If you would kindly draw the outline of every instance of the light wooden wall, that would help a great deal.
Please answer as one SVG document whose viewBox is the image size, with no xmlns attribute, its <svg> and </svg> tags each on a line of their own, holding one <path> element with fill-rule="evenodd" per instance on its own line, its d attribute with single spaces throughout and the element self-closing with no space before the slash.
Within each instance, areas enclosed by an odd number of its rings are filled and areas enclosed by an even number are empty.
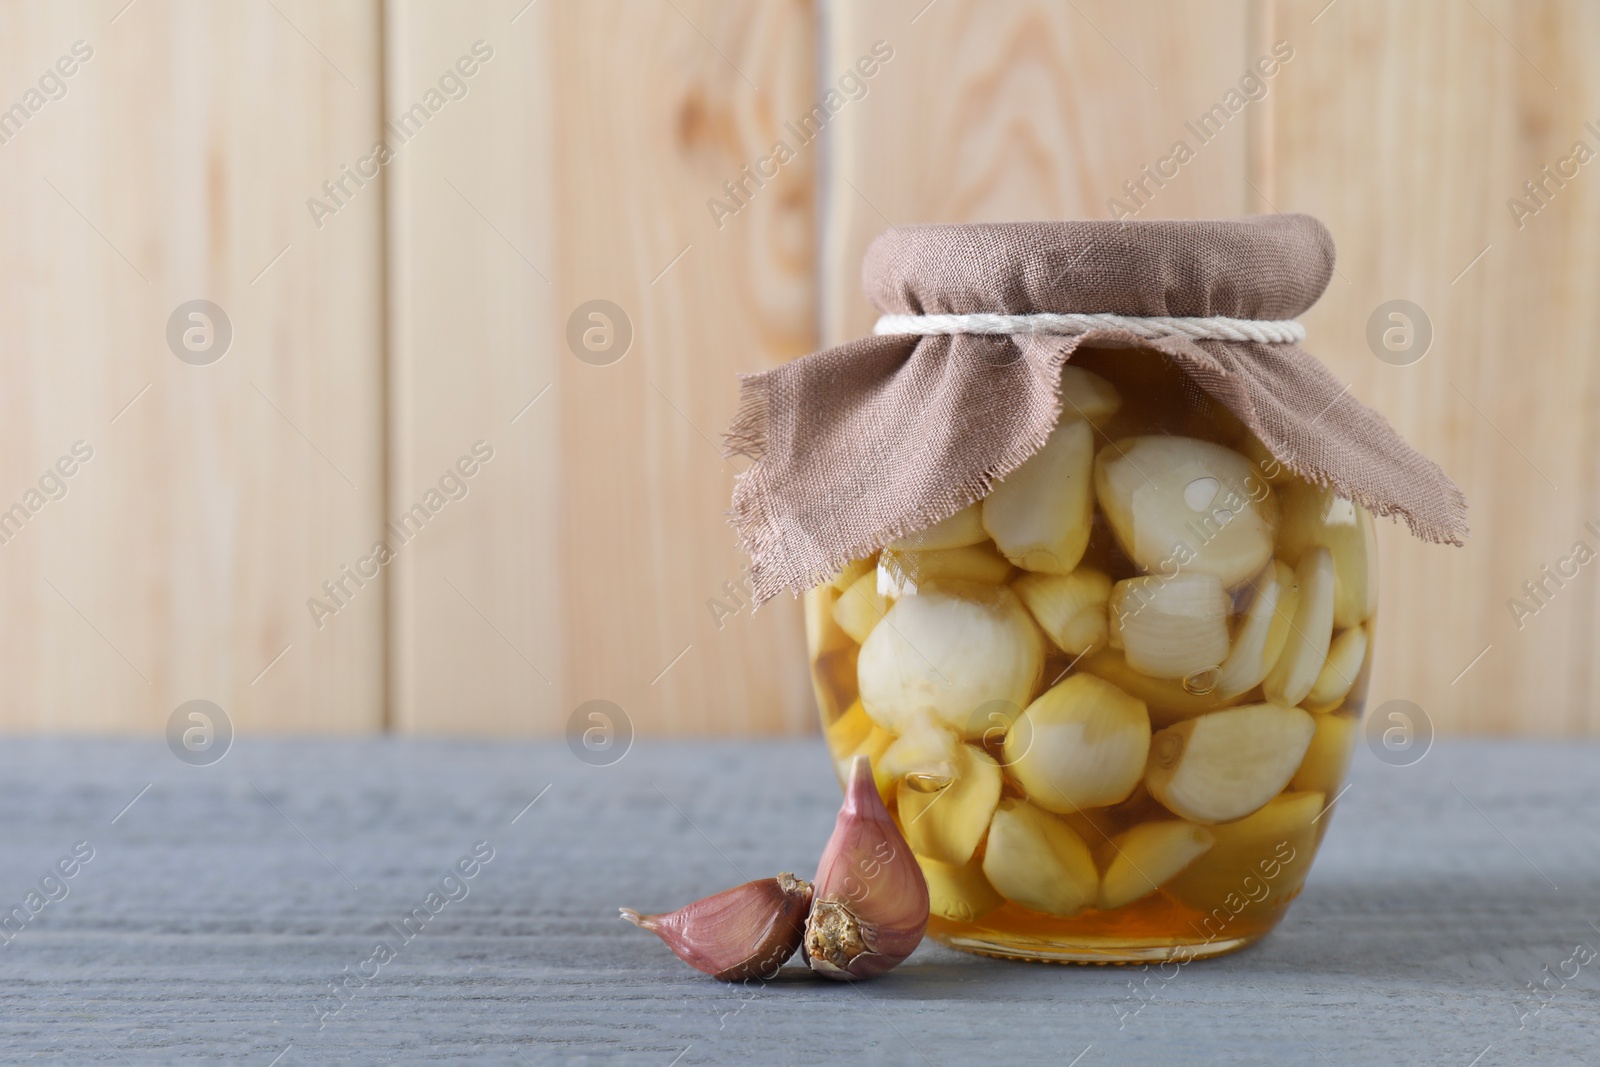
<svg viewBox="0 0 1600 1067">
<path fill-rule="evenodd" d="M 246 730 L 552 733 L 588 698 L 616 701 L 641 734 L 809 730 L 812 718 L 797 605 L 776 602 L 753 616 L 736 591 L 745 566 L 723 521 L 736 465 L 717 451 L 741 370 L 757 370 L 868 330 L 873 315 L 858 291 L 861 250 L 889 224 L 1096 216 L 1280 39 L 1295 49 L 1267 89 L 1140 211 L 1143 218 L 1308 210 L 1329 223 L 1342 253 L 1328 296 L 1306 318 L 1313 351 L 1459 480 L 1473 502 L 1474 541 L 1463 551 L 1423 546 L 1386 529 L 1380 652 L 1372 697 L 1416 700 L 1444 732 L 1600 733 L 1596 574 L 1587 567 L 1519 630 L 1505 604 L 1599 520 L 1597 161 L 1518 229 L 1504 203 L 1600 120 L 1600 13 L 1576 0 L 1446 2 L 1002 0 L 525 0 L 218 3 L 113 0 L 0 9 L 0 106 L 7 106 L 77 38 L 96 56 L 0 153 L 0 190 L 9 208 L 0 255 L 0 502 L 10 504 L 76 439 L 92 441 L 96 457 L 0 553 L 5 685 L 0 724 L 21 729 L 158 729 L 181 699 L 213 698 Z M 305 204 L 480 41 L 493 52 L 370 184 L 318 228 Z M 743 210 L 718 218 L 707 205 L 754 163 L 878 41 L 894 55 Z M 1410 368 L 1379 363 L 1363 339 L 1372 308 L 1394 297 L 1417 301 L 1433 320 L 1434 348 Z M 234 349 L 208 368 L 180 363 L 162 336 L 173 306 L 200 295 L 228 309 Z M 619 362 L 591 366 L 568 350 L 568 317 L 595 298 L 624 308 L 634 340 Z M 385 537 L 397 558 L 318 629 L 305 600 Z M 494 453 L 411 541 L 384 532 L 479 441 Z"/>
</svg>

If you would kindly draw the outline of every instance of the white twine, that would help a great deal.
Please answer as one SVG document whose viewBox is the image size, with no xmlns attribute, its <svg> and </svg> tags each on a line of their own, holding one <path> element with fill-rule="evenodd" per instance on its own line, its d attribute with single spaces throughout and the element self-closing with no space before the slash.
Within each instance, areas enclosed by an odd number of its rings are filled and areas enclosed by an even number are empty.
<svg viewBox="0 0 1600 1067">
<path fill-rule="evenodd" d="M 1078 336 L 1099 329 L 1120 329 L 1144 339 L 1178 336 L 1190 338 L 1267 343 L 1301 343 L 1307 338 L 1305 328 L 1296 320 L 1259 320 L 1222 317 L 1136 317 L 1105 313 L 1047 313 L 1011 315 L 983 314 L 885 315 L 876 320 L 875 335 L 921 335 L 974 334 L 990 335 L 1039 334 Z"/>
</svg>

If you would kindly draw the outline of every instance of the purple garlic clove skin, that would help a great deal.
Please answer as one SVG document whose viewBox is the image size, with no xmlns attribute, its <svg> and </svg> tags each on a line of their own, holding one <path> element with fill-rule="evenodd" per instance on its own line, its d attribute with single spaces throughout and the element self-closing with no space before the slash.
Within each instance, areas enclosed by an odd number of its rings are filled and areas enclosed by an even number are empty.
<svg viewBox="0 0 1600 1067">
<path fill-rule="evenodd" d="M 818 974 L 837 981 L 867 978 L 886 972 L 910 956 L 923 938 L 929 917 L 929 894 L 922 870 L 879 796 L 868 757 L 858 755 L 853 762 L 842 808 L 814 881 L 814 896 L 802 946 L 809 965 Z"/>
<path fill-rule="evenodd" d="M 735 983 L 751 977 L 770 977 L 799 948 L 812 898 L 812 885 L 785 872 L 777 877 L 752 881 L 692 903 L 674 912 L 645 916 L 630 908 L 620 908 L 621 918 L 658 935 L 679 958 L 699 970 L 721 980 Z"/>
</svg>

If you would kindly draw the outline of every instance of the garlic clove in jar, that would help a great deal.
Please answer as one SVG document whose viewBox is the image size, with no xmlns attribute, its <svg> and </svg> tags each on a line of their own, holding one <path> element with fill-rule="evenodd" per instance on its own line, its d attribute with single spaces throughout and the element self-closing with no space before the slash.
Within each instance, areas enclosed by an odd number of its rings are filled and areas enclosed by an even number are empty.
<svg viewBox="0 0 1600 1067">
<path fill-rule="evenodd" d="M 1002 775 L 998 764 L 988 753 L 972 745 L 959 744 L 954 762 L 954 773 L 942 783 L 937 779 L 914 774 L 899 779 L 897 798 L 900 824 L 912 850 L 919 856 L 961 866 L 970 861 L 984 835 L 1001 795 Z"/>
<path fill-rule="evenodd" d="M 1365 622 L 1376 610 L 1378 574 L 1375 531 L 1372 516 L 1365 508 L 1335 494 L 1331 488 L 1297 482 L 1280 490 L 1282 513 L 1280 525 L 1280 551 L 1287 559 L 1300 559 L 1308 549 L 1320 545 L 1330 550 L 1336 575 L 1334 621 L 1339 628 L 1349 628 Z"/>
<path fill-rule="evenodd" d="M 960 755 L 961 739 L 954 731 L 927 712 L 917 712 L 908 718 L 904 731 L 875 762 L 873 771 L 897 782 L 908 775 L 916 775 L 921 779 L 954 779 Z"/>
<path fill-rule="evenodd" d="M 1359 718 L 1354 715 L 1330 713 L 1315 715 L 1316 730 L 1305 756 L 1290 782 L 1290 788 L 1297 791 L 1322 792 L 1334 797 L 1342 787 L 1352 759 L 1359 730 Z"/>
<path fill-rule="evenodd" d="M 1035 911 L 1063 917 L 1074 916 L 1097 900 L 1100 879 L 1088 846 L 1063 820 L 1020 799 L 1002 799 L 990 825 L 982 871 L 995 890 L 1008 900 Z"/>
<path fill-rule="evenodd" d="M 980 863 L 973 862 L 955 866 L 920 856 L 918 860 L 928 886 L 931 914 L 956 922 L 972 922 L 1001 906 L 1005 902 L 984 877 Z"/>
<path fill-rule="evenodd" d="M 1231 925 L 1237 918 L 1273 911 L 1297 894 L 1308 873 L 1325 804 L 1323 793 L 1285 793 L 1243 820 L 1208 828 L 1216 840 L 1211 849 L 1163 886 L 1166 893 L 1207 914 L 1197 928 L 1209 939 L 1225 939 L 1243 931 Z"/>
<path fill-rule="evenodd" d="M 1077 667 L 1078 673 L 1088 673 L 1106 680 L 1146 704 L 1152 725 L 1161 728 L 1226 706 L 1229 700 L 1222 697 L 1215 688 L 1190 691 L 1183 682 L 1152 678 L 1134 669 L 1127 663 L 1123 652 L 1109 648 L 1089 653 L 1080 660 Z"/>
<path fill-rule="evenodd" d="M 1301 763 L 1316 729 L 1311 715 L 1301 709 L 1272 704 L 1258 704 L 1212 712 L 1158 731 L 1152 739 L 1145 781 L 1156 800 L 1179 817 L 1205 825 L 1235 821 L 1261 808 L 1285 787 Z"/>
<path fill-rule="evenodd" d="M 837 592 L 844 592 L 862 575 L 876 568 L 876 555 L 848 563 L 828 584 Z"/>
<path fill-rule="evenodd" d="M 986 541 L 980 544 L 942 550 L 886 550 L 879 557 L 879 572 L 888 579 L 880 578 L 880 584 L 914 592 L 921 583 L 949 579 L 995 584 L 1003 583 L 1012 572 L 1012 564 Z"/>
<path fill-rule="evenodd" d="M 832 605 L 832 617 L 840 629 L 858 644 L 864 643 L 870 633 L 887 612 L 893 600 L 879 594 L 876 570 L 868 570 L 860 575 L 838 598 Z"/>
<path fill-rule="evenodd" d="M 1002 754 L 1011 776 L 1037 806 L 1059 814 L 1118 804 L 1129 797 L 1144 774 L 1152 733 L 1145 704 L 1092 674 L 1072 674 L 1032 702 L 1005 737 Z"/>
<path fill-rule="evenodd" d="M 1298 603 L 1299 591 L 1292 569 L 1275 559 L 1254 581 L 1253 598 L 1220 670 L 1215 691 L 1222 698 L 1229 699 L 1247 692 L 1262 682 L 1282 653 Z"/>
<path fill-rule="evenodd" d="M 940 550 L 963 547 L 980 543 L 989 537 L 982 526 L 981 503 L 975 502 L 934 525 L 891 542 L 888 549 L 899 551 L 928 550 Z"/>
<path fill-rule="evenodd" d="M 786 872 L 777 877 L 753 881 L 694 902 L 675 912 L 645 916 L 630 908 L 620 908 L 621 918 L 656 934 L 684 962 L 718 979 L 732 982 L 754 977 L 770 977 L 799 948 L 813 896 L 813 885 Z"/>
<path fill-rule="evenodd" d="M 1307 550 L 1301 557 L 1296 569 L 1299 597 L 1282 653 L 1263 682 L 1263 693 L 1269 702 L 1295 706 L 1307 697 L 1320 674 L 1327 658 L 1333 624 L 1335 577 L 1331 554 L 1327 548 L 1318 546 Z"/>
<path fill-rule="evenodd" d="M 1093 491 L 1091 468 L 1094 455 L 1094 430 L 1085 419 L 1063 417 L 1042 448 L 993 487 L 983 502 L 983 525 L 1002 554 L 1019 567 L 1033 571 L 1068 574 L 1078 565 L 1087 547 L 1093 518 Z"/>
<path fill-rule="evenodd" d="M 874 722 L 864 739 L 853 749 L 839 757 L 835 762 L 836 772 L 842 785 L 848 784 L 850 769 L 858 757 L 865 758 L 871 768 L 881 798 L 885 804 L 892 802 L 898 782 L 880 769 L 884 756 L 897 738 Z"/>
<path fill-rule="evenodd" d="M 1061 649 L 1071 655 L 1080 655 L 1107 641 L 1107 602 L 1112 586 L 1109 578 L 1099 571 L 1086 567 L 1080 567 L 1065 575 L 1026 572 L 1012 583 L 1012 587 L 1046 635 Z"/>
<path fill-rule="evenodd" d="M 929 893 L 920 866 L 881 800 L 868 759 L 858 756 L 850 767 L 843 804 L 813 883 L 813 897 L 801 945 L 809 965 L 816 974 L 840 981 L 867 978 L 887 971 L 908 957 L 921 941 L 929 916 Z"/>
<path fill-rule="evenodd" d="M 1156 435 L 1125 438 L 1103 449 L 1095 461 L 1095 493 L 1117 539 L 1128 556 L 1145 571 L 1167 573 L 1174 569 L 1213 574 L 1230 588 L 1259 572 L 1271 557 L 1276 506 L 1271 487 L 1246 458 L 1223 446 L 1194 438 Z"/>
<path fill-rule="evenodd" d="M 850 755 L 866 740 L 874 725 L 866 715 L 860 701 L 856 700 L 840 716 L 827 726 L 825 731 L 826 739 L 830 751 L 845 756 Z"/>
<path fill-rule="evenodd" d="M 1061 377 L 1062 419 L 1074 417 L 1086 420 L 1093 426 L 1099 427 L 1122 407 L 1122 399 L 1116 388 L 1108 380 L 1081 367 L 1069 363 L 1063 367 Z"/>
<path fill-rule="evenodd" d="M 916 712 L 926 711 L 970 740 L 991 724 L 974 720 L 974 710 L 990 704 L 1020 709 L 1026 704 L 1043 665 L 1043 639 L 1020 600 L 1008 587 L 956 582 L 942 582 L 921 587 L 916 595 L 899 598 L 862 647 L 858 660 L 858 688 L 868 716 L 893 733 L 904 732 Z"/>
<path fill-rule="evenodd" d="M 811 659 L 815 660 L 831 652 L 847 647 L 852 641 L 851 637 L 839 627 L 834 617 L 835 592 L 830 585 L 825 584 L 808 590 L 804 595 L 808 653 Z"/>
<path fill-rule="evenodd" d="M 1124 580 L 1114 585 L 1108 603 L 1108 625 L 1118 638 L 1130 668 L 1159 679 L 1180 680 L 1219 666 L 1229 653 L 1228 614 L 1232 603 L 1219 577 L 1213 574 L 1183 570 L 1174 575 L 1157 575 Z"/>
<path fill-rule="evenodd" d="M 1114 910 L 1148 896 L 1187 867 L 1211 848 L 1216 838 L 1207 829 L 1182 820 L 1163 820 L 1139 824 L 1112 839 L 1109 860 L 1101 885 L 1098 906 L 1101 910 Z"/>
<path fill-rule="evenodd" d="M 1358 625 L 1345 630 L 1332 640 L 1322 669 L 1302 704 L 1311 710 L 1326 711 L 1336 708 L 1345 698 L 1353 686 L 1362 669 L 1368 649 L 1368 637 L 1364 627 Z"/>
</svg>

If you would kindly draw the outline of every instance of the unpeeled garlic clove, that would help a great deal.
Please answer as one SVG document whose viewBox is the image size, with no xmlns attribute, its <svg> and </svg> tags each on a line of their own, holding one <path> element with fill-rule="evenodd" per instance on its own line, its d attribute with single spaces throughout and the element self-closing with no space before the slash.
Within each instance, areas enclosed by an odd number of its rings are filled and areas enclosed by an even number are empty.
<svg viewBox="0 0 1600 1067">
<path fill-rule="evenodd" d="M 1087 420 L 1092 426 L 1100 426 L 1122 407 L 1122 399 L 1116 388 L 1106 379 L 1087 370 L 1069 363 L 1063 367 L 1061 377 L 1062 418 L 1076 417 Z"/>
<path fill-rule="evenodd" d="M 991 822 L 982 871 L 994 889 L 1007 899 L 1037 912 L 1064 917 L 1074 916 L 1097 900 L 1100 879 L 1088 846 L 1063 820 L 1023 800 L 1003 799 Z"/>
<path fill-rule="evenodd" d="M 864 642 L 892 605 L 893 599 L 879 594 L 877 573 L 875 569 L 863 572 L 832 604 L 832 617 L 840 629 L 852 640 L 859 644 Z"/>
<path fill-rule="evenodd" d="M 1334 622 L 1341 629 L 1364 623 L 1376 610 L 1378 576 L 1375 532 L 1372 516 L 1365 508 L 1335 494 L 1331 488 L 1297 482 L 1280 490 L 1283 511 L 1280 523 L 1280 552 L 1289 559 L 1299 559 L 1309 548 L 1320 545 L 1330 550 L 1336 576 Z"/>
<path fill-rule="evenodd" d="M 647 916 L 629 908 L 620 908 L 621 918 L 658 935 L 679 958 L 699 970 L 721 980 L 732 982 L 772 975 L 800 946 L 813 896 L 812 885 L 786 872 L 777 877 L 752 881 L 692 903 L 674 912 Z"/>
<path fill-rule="evenodd" d="M 1246 458 L 1222 446 L 1194 438 L 1154 435 L 1126 438 L 1103 449 L 1095 461 L 1095 494 L 1117 539 L 1128 556 L 1146 572 L 1167 571 L 1174 567 L 1217 575 L 1228 588 L 1259 572 L 1271 557 L 1276 506 L 1270 486 Z"/>
<path fill-rule="evenodd" d="M 1054 686 L 1029 705 L 1006 735 L 1002 753 L 1012 778 L 1022 787 L 1034 804 L 1051 812 L 1068 813 L 1120 803 L 1131 795 L 1145 770 L 1152 731 L 1145 704 L 1092 674 L 1077 673 Z"/>
<path fill-rule="evenodd" d="M 999 765 L 988 753 L 970 744 L 957 744 L 949 777 L 909 775 L 899 780 L 896 808 L 906 837 L 914 854 L 958 866 L 971 860 L 987 828 L 1000 798 L 1003 777 Z"/>
<path fill-rule="evenodd" d="M 813 884 L 813 897 L 802 946 L 811 969 L 827 978 L 842 980 L 868 978 L 887 971 L 908 957 L 922 940 L 929 916 L 929 893 L 922 871 L 879 796 L 869 760 L 858 756 L 851 768 L 843 803 Z"/>
<path fill-rule="evenodd" d="M 1305 699 L 1315 684 L 1327 658 L 1333 624 L 1335 576 L 1331 555 L 1326 547 L 1316 546 L 1303 553 L 1296 568 L 1296 583 L 1299 588 L 1299 596 L 1293 620 L 1282 653 L 1263 682 L 1263 693 L 1269 702 L 1295 706 Z"/>
<path fill-rule="evenodd" d="M 1263 681 L 1282 653 L 1298 603 L 1299 589 L 1292 570 L 1281 561 L 1275 560 L 1254 581 L 1254 597 L 1219 672 L 1215 692 L 1222 699 L 1231 699 L 1253 689 Z"/>
<path fill-rule="evenodd" d="M 1312 710 L 1327 711 L 1337 707 L 1345 698 L 1353 686 L 1362 669 L 1368 649 L 1368 637 L 1364 627 L 1358 625 L 1345 630 L 1332 641 L 1322 669 L 1302 704 Z"/>
<path fill-rule="evenodd" d="M 995 486 L 983 501 L 983 525 L 1002 554 L 1018 566 L 1033 571 L 1068 574 L 1078 565 L 1088 545 L 1093 515 L 1092 463 L 1094 456 L 1094 430 L 1085 419 L 1063 417 L 1042 448 Z"/>
<path fill-rule="evenodd" d="M 1112 839 L 1109 851 L 1111 857 L 1101 884 L 1098 906 L 1101 910 L 1113 910 L 1139 900 L 1152 893 L 1187 867 L 1211 848 L 1215 840 L 1211 832 L 1192 823 L 1174 820 L 1140 823 Z"/>
<path fill-rule="evenodd" d="M 1194 823 L 1211 824 L 1231 822 L 1256 811 L 1284 789 L 1302 761 L 1316 728 L 1311 715 L 1302 709 L 1262 703 L 1212 712 L 1158 731 L 1152 739 L 1145 781 L 1155 799 L 1175 814 Z"/>
<path fill-rule="evenodd" d="M 879 575 L 887 575 L 887 580 L 880 576 L 879 585 L 914 591 L 923 583 L 948 579 L 995 584 L 1004 582 L 1013 570 L 1011 563 L 990 544 L 985 543 L 948 549 L 928 550 L 884 551 L 879 558 Z"/>
<path fill-rule="evenodd" d="M 1124 580 L 1114 585 L 1107 605 L 1109 626 L 1121 639 L 1113 644 L 1123 649 L 1129 665 L 1142 673 L 1159 679 L 1178 680 L 1219 666 L 1229 653 L 1228 617 L 1231 602 L 1219 576 L 1187 570 L 1173 575 L 1157 575 Z"/>
<path fill-rule="evenodd" d="M 895 550 L 938 550 L 963 547 L 985 541 L 988 536 L 983 527 L 981 516 L 981 503 L 975 503 L 963 508 L 947 518 L 925 529 L 891 542 L 889 548 Z"/>
<path fill-rule="evenodd" d="M 873 721 L 863 739 L 852 749 L 841 754 L 835 761 L 836 772 L 842 787 L 848 785 L 851 769 L 857 758 L 865 758 L 871 766 L 880 797 L 886 805 L 894 798 L 897 781 L 881 770 L 883 757 L 898 738 Z"/>
<path fill-rule="evenodd" d="M 915 595 L 898 599 L 861 648 L 857 668 L 859 692 L 867 714 L 891 733 L 903 733 L 917 713 L 925 711 L 969 739 L 979 736 L 991 723 L 974 716 L 974 710 L 989 705 L 1019 709 L 1026 704 L 1043 665 L 1043 639 L 1023 605 L 1008 587 L 946 581 L 925 586 Z"/>
<path fill-rule="evenodd" d="M 1108 636 L 1106 604 L 1112 587 L 1109 577 L 1099 571 L 1080 566 L 1069 574 L 1062 575 L 1026 572 L 1012 583 L 1012 587 L 1046 635 L 1061 649 L 1071 655 L 1081 655 L 1097 645 L 1104 645 Z"/>
</svg>

